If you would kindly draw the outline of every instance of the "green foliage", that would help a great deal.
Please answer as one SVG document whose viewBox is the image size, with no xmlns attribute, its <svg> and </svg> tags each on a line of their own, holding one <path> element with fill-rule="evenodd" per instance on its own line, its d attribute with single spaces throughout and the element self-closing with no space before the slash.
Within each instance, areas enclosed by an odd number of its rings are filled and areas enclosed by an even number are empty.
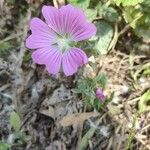
<svg viewBox="0 0 150 150">
<path fill-rule="evenodd" d="M 3 51 L 12 47 L 12 45 L 8 42 L 3 42 L 1 43 L 0 44 L 0 51 Z"/>
<path fill-rule="evenodd" d="M 3 55 L 7 54 L 9 49 L 13 47 L 10 43 L 11 42 L 0 42 L 0 54 Z"/>
<path fill-rule="evenodd" d="M 90 0 L 69 0 L 69 4 L 70 3 L 80 8 L 82 8 L 82 9 L 84 12 L 86 16 L 89 21 L 92 21 L 96 18 L 97 14 L 97 7 L 93 9 L 89 8 L 90 6 Z"/>
<path fill-rule="evenodd" d="M 10 123 L 13 128 L 15 131 L 16 132 L 14 132 L 10 135 L 9 136 L 8 140 L 7 138 L 7 143 L 0 143 L 0 150 L 7 150 L 11 149 L 11 146 L 15 145 L 13 144 L 21 145 L 27 143 L 30 139 L 31 141 L 31 137 L 26 135 L 25 133 L 20 131 L 21 123 L 20 117 L 19 116 L 16 112 L 12 112 L 10 115 Z"/>
<path fill-rule="evenodd" d="M 107 84 L 107 78 L 105 74 L 100 74 L 96 76 L 93 80 L 94 85 L 99 84 L 101 88 L 102 86 L 102 89 L 105 89 Z"/>
<path fill-rule="evenodd" d="M 86 150 L 88 145 L 89 139 L 91 139 L 95 132 L 97 128 L 95 127 L 91 127 L 87 132 L 82 138 L 78 146 L 78 150 Z M 96 126 L 96 125 L 95 124 L 95 126 Z"/>
<path fill-rule="evenodd" d="M 96 51 L 100 54 L 107 54 L 109 45 L 112 39 L 113 35 L 113 29 L 111 25 L 106 22 L 107 21 L 101 20 L 103 21 L 100 21 L 96 23 L 97 29 L 97 33 L 95 37 L 96 41 L 95 43 L 95 47 Z"/>
<path fill-rule="evenodd" d="M 148 76 L 150 76 L 150 67 L 149 67 L 145 69 L 143 73 L 143 75 Z"/>
<path fill-rule="evenodd" d="M 12 127 L 13 127 L 16 132 L 18 132 L 20 129 L 21 125 L 21 121 L 19 116 L 16 112 L 12 112 L 10 115 L 10 123 Z"/>
<path fill-rule="evenodd" d="M 89 8 L 88 7 L 90 3 L 90 0 L 68 0 L 68 2 L 74 5 L 83 9 Z"/>
<path fill-rule="evenodd" d="M 149 90 L 142 95 L 138 104 L 139 110 L 140 113 L 144 113 L 146 110 L 147 112 L 148 102 L 150 102 L 150 90 Z"/>
<path fill-rule="evenodd" d="M 105 4 L 100 3 L 98 9 L 99 7 L 99 11 L 97 12 L 99 12 L 99 16 L 108 21 L 113 22 L 117 21 L 117 20 L 119 16 L 118 12 L 117 11 L 117 10 L 112 7 Z"/>
<path fill-rule="evenodd" d="M 26 52 L 23 58 L 23 62 L 25 63 L 29 62 L 30 59 L 31 61 L 31 53 L 27 52 Z"/>
<path fill-rule="evenodd" d="M 145 41 L 146 40 L 150 40 L 150 14 L 149 16 L 150 12 L 150 0 L 149 2 L 143 1 L 144 2 L 139 5 L 135 6 L 124 7 L 123 10 L 123 15 L 126 22 L 130 24 L 130 25 L 134 30 L 136 34 L 140 37 L 143 37 Z"/>
<path fill-rule="evenodd" d="M 86 15 L 88 20 L 92 22 L 96 17 L 97 15 L 97 9 L 86 9 L 85 11 L 85 15 Z"/>
<path fill-rule="evenodd" d="M 26 135 L 24 132 L 16 132 L 14 133 L 13 133 L 10 139 L 8 138 L 7 142 L 11 147 L 13 144 L 22 145 L 26 143 L 30 140 L 31 140 L 31 137 Z"/>
<path fill-rule="evenodd" d="M 12 147 L 11 146 L 15 144 L 20 145 L 27 143 L 30 139 L 31 141 L 31 137 L 27 135 L 23 132 L 20 131 L 21 123 L 21 121 L 19 116 L 16 112 L 12 111 L 14 112 L 11 112 L 10 117 L 10 123 L 11 127 L 15 130 L 10 136 L 9 134 L 9 139 L 8 137 L 7 142 L 0 143 L 0 150 L 8 150 Z"/>
<path fill-rule="evenodd" d="M 136 28 L 136 24 L 138 20 L 138 18 L 139 20 L 141 16 L 142 18 L 142 14 L 140 10 L 139 12 L 138 9 L 133 9 L 133 7 L 126 7 L 123 12 L 123 14 L 124 18 L 127 23 L 131 23 L 130 24 L 131 27 Z"/>
<path fill-rule="evenodd" d="M 8 3 L 13 5 L 14 3 L 15 5 L 16 0 L 7 0 Z"/>
<path fill-rule="evenodd" d="M 99 5 L 99 0 L 90 0 L 90 2 L 89 7 L 94 9 L 96 7 Z"/>
<path fill-rule="evenodd" d="M 129 133 L 128 138 L 126 145 L 125 150 L 132 150 L 133 145 L 132 142 L 136 133 L 136 123 L 137 119 L 137 115 L 136 113 L 133 117 L 132 126 Z"/>
<path fill-rule="evenodd" d="M 115 3 L 119 6 L 121 4 L 124 6 L 133 6 L 143 2 L 145 0 L 114 0 Z"/>
<path fill-rule="evenodd" d="M 78 88 L 74 90 L 74 92 L 82 94 L 82 97 L 84 101 L 86 106 L 89 108 L 94 108 L 100 111 L 101 110 L 107 105 L 107 103 L 111 101 L 113 97 L 113 93 L 110 97 L 108 96 L 105 97 L 107 98 L 103 101 L 101 101 L 97 99 L 95 94 L 96 88 L 100 87 L 104 90 L 105 90 L 107 82 L 107 78 L 106 75 L 102 74 L 97 75 L 94 79 L 84 78 L 83 80 L 78 83 L 77 87 Z"/>
<path fill-rule="evenodd" d="M 9 150 L 9 145 L 6 143 L 4 143 L 0 142 L 0 150 Z"/>
</svg>

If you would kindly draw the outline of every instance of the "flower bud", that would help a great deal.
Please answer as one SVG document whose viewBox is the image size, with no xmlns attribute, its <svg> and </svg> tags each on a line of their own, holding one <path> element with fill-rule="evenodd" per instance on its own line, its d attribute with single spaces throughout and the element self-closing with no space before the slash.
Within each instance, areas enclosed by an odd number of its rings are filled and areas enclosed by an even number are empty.
<svg viewBox="0 0 150 150">
<path fill-rule="evenodd" d="M 96 91 L 96 97 L 100 100 L 104 101 L 105 100 L 105 96 L 103 91 L 99 88 L 97 88 Z"/>
</svg>

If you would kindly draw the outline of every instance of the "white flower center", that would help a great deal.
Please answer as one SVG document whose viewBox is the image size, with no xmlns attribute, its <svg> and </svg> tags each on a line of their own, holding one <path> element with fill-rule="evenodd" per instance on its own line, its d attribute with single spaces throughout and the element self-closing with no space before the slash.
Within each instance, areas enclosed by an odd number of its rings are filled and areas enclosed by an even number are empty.
<svg viewBox="0 0 150 150">
<path fill-rule="evenodd" d="M 58 48 L 61 52 L 65 52 L 66 51 L 72 47 L 73 47 L 73 40 L 72 42 L 68 36 L 62 36 L 58 35 L 58 36 L 55 43 L 53 44 L 58 47 Z"/>
<path fill-rule="evenodd" d="M 58 38 L 57 40 L 58 48 L 63 52 L 69 49 L 70 47 L 70 45 L 71 41 L 69 39 L 65 38 Z"/>
</svg>

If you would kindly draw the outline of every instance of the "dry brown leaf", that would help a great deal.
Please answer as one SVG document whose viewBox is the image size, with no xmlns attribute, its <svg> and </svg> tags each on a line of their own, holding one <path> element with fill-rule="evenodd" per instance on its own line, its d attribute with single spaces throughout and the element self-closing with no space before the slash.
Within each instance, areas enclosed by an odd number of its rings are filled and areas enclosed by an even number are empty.
<svg viewBox="0 0 150 150">
<path fill-rule="evenodd" d="M 93 112 L 90 112 L 86 113 L 78 113 L 66 116 L 60 120 L 59 124 L 64 127 L 70 126 L 73 125 L 78 125 L 83 124 L 83 122 L 91 117 L 95 117 L 99 115 L 99 113 Z"/>
</svg>

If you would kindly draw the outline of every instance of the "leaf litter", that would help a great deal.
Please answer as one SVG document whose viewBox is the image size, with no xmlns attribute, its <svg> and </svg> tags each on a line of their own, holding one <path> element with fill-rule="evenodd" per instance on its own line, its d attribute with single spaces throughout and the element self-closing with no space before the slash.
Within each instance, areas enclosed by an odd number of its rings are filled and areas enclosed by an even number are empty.
<svg viewBox="0 0 150 150">
<path fill-rule="evenodd" d="M 16 17 L 18 24 L 14 25 L 12 20 L 15 20 L 12 14 L 17 12 L 9 13 L 13 11 L 13 9 L 3 1 L 0 2 L 1 14 L 3 19 L 0 22 L 0 35 L 2 35 L 2 40 L 8 40 L 7 37 L 13 35 L 8 32 L 13 32 L 15 36 L 9 40 L 15 40 L 17 44 L 13 49 L 8 52 L 9 59 L 5 56 L 0 58 L 0 138 L 1 141 L 7 141 L 13 132 L 10 123 L 10 114 L 14 111 L 20 114 L 21 124 L 20 130 L 26 133 L 32 137 L 30 141 L 22 145 L 13 145 L 12 148 L 17 150 L 24 149 L 30 150 L 39 149 L 52 150 L 59 149 L 57 150 L 76 149 L 77 146 L 95 150 L 102 149 L 115 149 L 121 150 L 125 149 L 127 140 L 134 137 L 133 148 L 139 150 L 146 149 L 150 149 L 150 142 L 149 134 L 150 128 L 149 124 L 150 120 L 150 115 L 149 111 L 141 115 L 137 113 L 138 107 L 137 109 L 138 102 L 144 94 L 150 88 L 148 84 L 146 85 L 141 82 L 140 78 L 142 75 L 140 68 L 146 64 L 148 60 L 148 55 L 143 55 L 145 56 L 134 53 L 132 63 L 130 61 L 130 55 L 121 51 L 121 50 L 128 49 L 128 43 L 124 44 L 124 48 L 120 47 L 120 43 L 116 46 L 120 51 L 111 52 L 107 55 L 101 56 L 91 61 L 91 64 L 95 62 L 97 66 L 95 71 L 91 76 L 95 76 L 95 72 L 105 72 L 108 76 L 108 86 L 106 90 L 107 94 L 113 91 L 116 93 L 113 99 L 109 104 L 107 109 L 110 110 L 106 113 L 99 114 L 93 111 L 85 112 L 84 104 L 80 96 L 72 92 L 77 78 L 80 79 L 80 73 L 74 78 L 69 78 L 64 80 L 60 79 L 60 75 L 50 78 L 43 69 L 43 68 L 32 63 L 30 59 L 24 62 L 24 57 L 26 57 L 26 49 L 24 45 L 24 40 L 28 33 L 28 23 L 31 18 L 32 8 L 29 7 L 28 11 L 25 11 L 25 16 L 23 20 Z M 34 6 L 31 7 L 39 8 L 39 6 L 42 1 L 26 1 Z M 134 128 L 133 137 L 129 134 L 133 127 Z M 98 124 L 96 123 L 99 115 L 102 116 Z M 149 84 L 150 79 L 146 77 L 145 82 Z M 136 123 L 133 125 L 133 120 L 136 115 Z M 10 24 L 13 24 L 13 30 L 10 28 Z M 20 11 L 18 7 L 16 7 L 16 11 Z M 15 128 L 19 131 L 19 126 Z M 139 70 L 138 74 L 135 73 Z M 16 30 L 19 35 L 16 34 Z M 88 68 L 92 68 L 89 65 Z"/>
</svg>

